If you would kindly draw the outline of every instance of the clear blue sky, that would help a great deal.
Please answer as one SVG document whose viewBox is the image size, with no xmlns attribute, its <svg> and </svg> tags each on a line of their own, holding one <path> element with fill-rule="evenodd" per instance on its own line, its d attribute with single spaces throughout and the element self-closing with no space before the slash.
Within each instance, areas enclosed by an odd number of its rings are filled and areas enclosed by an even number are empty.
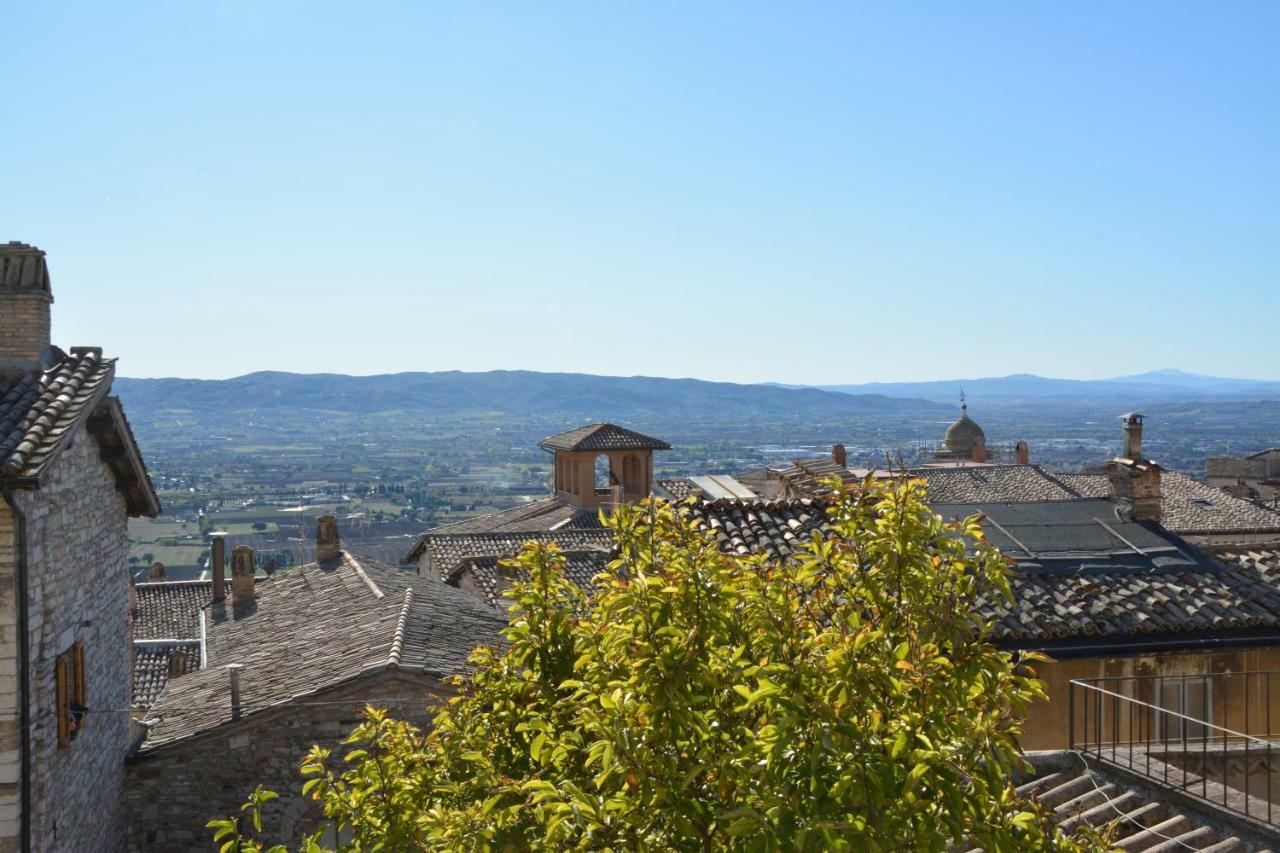
<svg viewBox="0 0 1280 853">
<path fill-rule="evenodd" d="M 1222 375 L 1280 378 L 1280 58 L 1280 3 L 710 3 L 336 4 L 248 0 L 212 3 L 7 3 L 0 56 L 0 239 L 31 241 L 50 252 L 56 343 L 105 345 L 126 375 L 223 377 L 259 369 L 350 372 L 511 368 L 822 383 L 1033 373 L 1090 379 L 1167 366 Z"/>
</svg>

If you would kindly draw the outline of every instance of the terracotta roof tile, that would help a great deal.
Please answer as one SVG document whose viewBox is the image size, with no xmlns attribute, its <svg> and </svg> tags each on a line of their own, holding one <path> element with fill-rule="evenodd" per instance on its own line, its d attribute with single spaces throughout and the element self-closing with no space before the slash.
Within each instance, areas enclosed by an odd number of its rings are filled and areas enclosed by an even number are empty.
<svg viewBox="0 0 1280 853">
<path fill-rule="evenodd" d="M 670 443 L 610 423 L 596 423 L 545 438 L 539 443 L 540 447 L 551 450 L 577 451 L 582 450 L 671 450 Z"/>
<path fill-rule="evenodd" d="M 115 360 L 102 358 L 100 349 L 74 349 L 72 356 L 55 351 L 61 358 L 46 371 L 27 370 L 20 374 L 10 373 L 7 379 L 0 377 L 0 473 L 4 476 L 36 476 L 44 462 L 52 456 L 72 426 L 88 415 L 109 389 L 113 378 Z"/>
</svg>

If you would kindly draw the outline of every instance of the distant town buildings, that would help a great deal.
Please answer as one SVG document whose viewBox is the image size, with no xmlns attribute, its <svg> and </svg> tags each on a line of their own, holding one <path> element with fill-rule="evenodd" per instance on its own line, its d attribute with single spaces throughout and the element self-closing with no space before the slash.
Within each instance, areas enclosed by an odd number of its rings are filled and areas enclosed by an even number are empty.
<svg viewBox="0 0 1280 853">
<path fill-rule="evenodd" d="M 1242 458 L 1222 457 L 1210 457 L 1207 462 L 1206 481 L 1209 486 L 1223 490 L 1236 497 L 1265 501 L 1275 506 L 1280 498 L 1280 448 L 1269 448 Z"/>
</svg>

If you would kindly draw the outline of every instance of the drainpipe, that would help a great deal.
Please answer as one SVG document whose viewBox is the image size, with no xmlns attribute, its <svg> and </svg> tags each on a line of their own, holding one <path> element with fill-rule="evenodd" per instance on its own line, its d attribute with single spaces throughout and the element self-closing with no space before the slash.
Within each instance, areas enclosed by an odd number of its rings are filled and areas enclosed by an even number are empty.
<svg viewBox="0 0 1280 853">
<path fill-rule="evenodd" d="M 19 849 L 25 851 L 31 850 L 31 781 L 30 728 L 30 672 L 28 622 L 27 555 L 27 535 L 25 515 L 14 498 L 12 485 L 5 483 L 2 487 L 4 498 L 15 518 L 15 533 L 17 557 L 16 575 L 17 629 L 20 717 L 21 772 L 20 809 L 20 840 Z"/>
</svg>

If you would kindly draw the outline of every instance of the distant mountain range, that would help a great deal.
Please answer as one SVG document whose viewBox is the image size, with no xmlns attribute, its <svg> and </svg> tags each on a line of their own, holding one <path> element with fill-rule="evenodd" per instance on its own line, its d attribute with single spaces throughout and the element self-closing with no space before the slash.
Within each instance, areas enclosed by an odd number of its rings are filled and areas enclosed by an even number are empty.
<svg viewBox="0 0 1280 853">
<path fill-rule="evenodd" d="M 946 414 L 951 408 L 898 394 L 834 392 L 828 390 L 633 376 L 621 377 L 523 371 L 461 372 L 422 372 L 367 376 L 286 373 L 265 371 L 223 380 L 117 378 L 114 387 L 132 413 L 189 412 L 220 413 L 292 410 L 360 414 L 401 412 L 443 417 L 466 416 L 560 416 L 579 420 L 732 419 L 832 420 L 884 416 L 933 417 Z"/>
<path fill-rule="evenodd" d="M 1140 374 L 1101 380 L 1077 380 L 1048 378 L 1028 374 L 952 380 L 812 386 L 823 390 L 858 395 L 871 394 L 954 403 L 962 390 L 971 399 L 1000 403 L 1012 403 L 1029 398 L 1041 400 L 1048 398 L 1077 401 L 1112 399 L 1126 399 L 1135 404 L 1169 400 L 1217 398 L 1246 399 L 1280 399 L 1280 382 L 1216 377 L 1189 373 L 1172 369 L 1163 369 Z"/>
</svg>

